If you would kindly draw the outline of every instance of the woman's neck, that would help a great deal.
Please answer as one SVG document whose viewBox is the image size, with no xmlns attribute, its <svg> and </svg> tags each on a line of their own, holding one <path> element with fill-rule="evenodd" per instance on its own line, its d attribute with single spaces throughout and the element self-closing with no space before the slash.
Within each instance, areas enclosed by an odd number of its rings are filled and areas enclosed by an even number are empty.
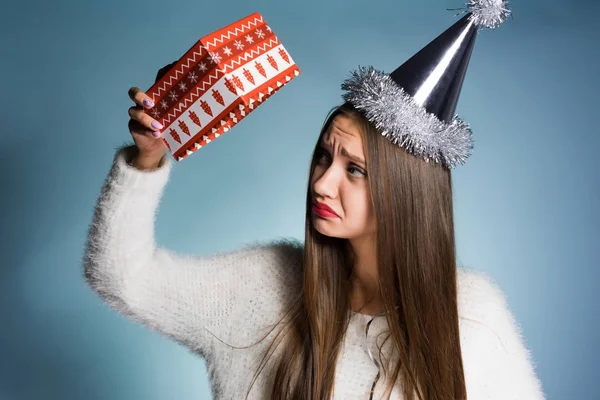
<svg viewBox="0 0 600 400">
<path fill-rule="evenodd" d="M 351 254 L 352 270 L 350 277 L 350 303 L 352 311 L 369 314 L 379 314 L 383 309 L 383 305 L 380 291 L 377 264 L 376 242 L 374 236 L 365 238 L 349 240 Z"/>
</svg>

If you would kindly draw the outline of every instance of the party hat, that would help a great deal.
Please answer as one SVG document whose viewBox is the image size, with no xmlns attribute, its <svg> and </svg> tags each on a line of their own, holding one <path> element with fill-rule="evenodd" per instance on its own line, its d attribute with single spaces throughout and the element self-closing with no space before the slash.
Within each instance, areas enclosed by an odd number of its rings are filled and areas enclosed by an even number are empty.
<svg viewBox="0 0 600 400">
<path fill-rule="evenodd" d="M 362 112 L 379 130 L 384 136 L 411 153 L 429 162 L 442 163 L 449 168 L 464 163 L 471 153 L 473 146 L 471 127 L 454 114 L 479 27 L 495 28 L 503 22 L 510 13 L 505 0 L 470 0 L 466 15 L 432 41 L 399 67 L 389 74 L 377 70 L 373 67 L 359 67 L 342 85 L 344 99 Z"/>
</svg>

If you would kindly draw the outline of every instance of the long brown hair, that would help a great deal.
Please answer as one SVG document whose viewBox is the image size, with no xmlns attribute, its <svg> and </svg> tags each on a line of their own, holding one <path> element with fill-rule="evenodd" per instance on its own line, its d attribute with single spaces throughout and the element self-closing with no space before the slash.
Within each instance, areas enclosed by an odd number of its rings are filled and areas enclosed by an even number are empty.
<svg viewBox="0 0 600 400">
<path fill-rule="evenodd" d="M 409 154 L 386 139 L 352 106 L 345 104 L 332 110 L 322 128 L 319 139 L 329 131 L 333 119 L 338 115 L 350 116 L 361 125 L 370 186 L 377 223 L 377 252 L 379 284 L 389 329 L 387 339 L 392 339 L 395 362 L 389 364 L 389 372 L 383 364 L 386 387 L 384 397 L 389 398 L 396 384 L 407 400 L 466 400 L 466 393 L 459 335 L 451 173 L 445 166 L 430 164 Z M 309 178 L 306 203 L 305 235 L 302 288 L 284 316 L 285 325 L 268 348 L 252 382 L 251 387 L 275 347 L 284 343 L 273 370 L 271 398 L 278 399 L 317 400 L 330 398 L 333 392 L 336 362 L 350 317 L 349 281 L 352 265 L 352 256 L 347 240 L 324 236 L 314 229 L 311 213 L 312 191 Z M 315 148 L 310 166 L 311 177 L 317 161 Z"/>
</svg>

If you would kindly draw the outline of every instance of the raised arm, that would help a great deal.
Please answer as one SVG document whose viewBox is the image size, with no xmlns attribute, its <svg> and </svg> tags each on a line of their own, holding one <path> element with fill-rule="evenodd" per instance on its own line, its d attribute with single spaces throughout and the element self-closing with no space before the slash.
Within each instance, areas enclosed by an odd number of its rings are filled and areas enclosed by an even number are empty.
<svg viewBox="0 0 600 400">
<path fill-rule="evenodd" d="M 302 250 L 300 245 L 284 240 L 263 244 L 253 244 L 236 251 L 201 257 L 179 255 L 155 245 L 154 222 L 158 206 L 172 167 L 172 161 L 166 157 L 158 168 L 142 172 L 128 163 L 135 153 L 135 147 L 119 148 L 97 203 L 84 254 L 84 268 L 86 281 L 111 307 L 133 319 L 175 340 L 202 355 L 211 351 L 219 339 L 235 346 L 249 345 L 254 337 L 264 332 L 265 326 L 274 323 L 289 299 L 298 289 Z"/>
</svg>

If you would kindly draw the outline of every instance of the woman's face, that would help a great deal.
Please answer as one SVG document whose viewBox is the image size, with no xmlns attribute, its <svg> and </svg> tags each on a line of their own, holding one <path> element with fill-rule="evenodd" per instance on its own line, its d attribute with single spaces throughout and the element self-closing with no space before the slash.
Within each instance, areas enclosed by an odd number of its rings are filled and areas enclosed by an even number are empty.
<svg viewBox="0 0 600 400">
<path fill-rule="evenodd" d="M 369 189 L 362 138 L 359 125 L 352 119 L 343 115 L 339 115 L 333 120 L 329 134 L 325 134 L 319 144 L 316 156 L 316 165 L 310 181 L 313 195 L 312 218 L 315 229 L 324 235 L 332 237 L 351 239 L 375 233 L 376 228 L 375 217 Z M 324 211 L 319 206 L 327 205 L 335 214 Z"/>
</svg>

